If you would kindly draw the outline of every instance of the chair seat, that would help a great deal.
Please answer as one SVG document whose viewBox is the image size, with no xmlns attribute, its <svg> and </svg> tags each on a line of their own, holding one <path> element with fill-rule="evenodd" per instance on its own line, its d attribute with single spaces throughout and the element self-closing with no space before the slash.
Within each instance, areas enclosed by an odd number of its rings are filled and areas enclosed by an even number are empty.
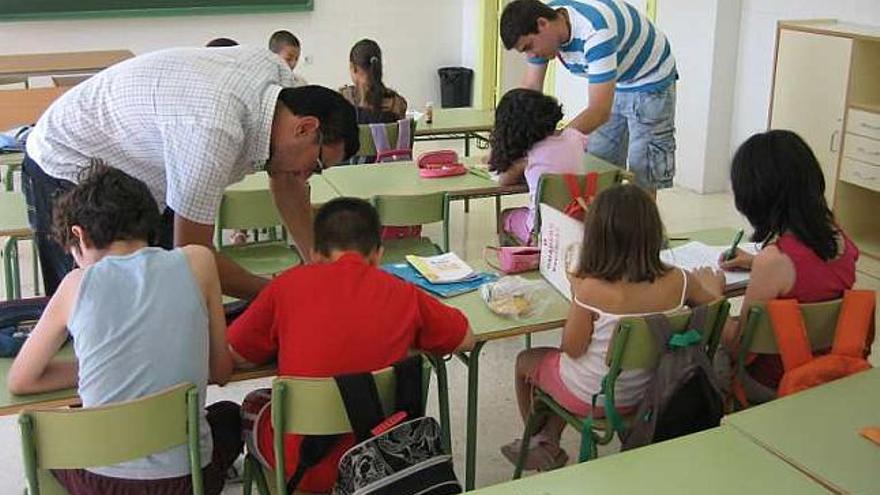
<svg viewBox="0 0 880 495">
<path fill-rule="evenodd" d="M 421 256 L 433 256 L 442 253 L 442 250 L 427 237 L 422 237 L 418 238 L 408 238 L 384 240 L 383 245 L 384 251 L 382 263 L 397 263 L 404 262 L 406 256 L 411 254 Z"/>
<path fill-rule="evenodd" d="M 268 241 L 241 245 L 224 246 L 220 248 L 220 252 L 250 272 L 262 275 L 275 274 L 302 263 L 302 260 L 297 251 L 284 241 Z"/>
</svg>

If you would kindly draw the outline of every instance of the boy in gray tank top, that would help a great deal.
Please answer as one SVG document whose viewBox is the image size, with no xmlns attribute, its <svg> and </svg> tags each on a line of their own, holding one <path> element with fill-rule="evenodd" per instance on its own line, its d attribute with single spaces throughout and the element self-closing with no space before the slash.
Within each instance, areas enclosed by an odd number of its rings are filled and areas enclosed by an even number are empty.
<svg viewBox="0 0 880 495">
<path fill-rule="evenodd" d="M 202 406 L 208 381 L 223 384 L 229 379 L 234 364 L 225 343 L 225 325 L 218 276 L 212 251 L 202 246 L 189 246 L 169 251 L 147 245 L 154 237 L 160 221 L 159 208 L 145 184 L 121 171 L 96 164 L 89 168 L 78 185 L 57 199 L 54 209 L 54 233 L 59 243 L 70 251 L 79 267 L 66 275 L 12 366 L 8 379 L 9 390 L 15 394 L 35 393 L 77 386 L 84 408 L 133 400 L 187 381 L 197 386 Z M 192 493 L 187 447 L 182 445 L 157 454 L 110 466 L 53 472 L 72 495 L 116 492 L 178 494 Z M 220 494 L 229 467 L 242 451 L 239 406 L 228 401 L 210 405 L 201 415 L 200 444 L 206 493 Z M 76 361 L 68 362 L 51 361 L 68 337 L 72 335 Z"/>
</svg>

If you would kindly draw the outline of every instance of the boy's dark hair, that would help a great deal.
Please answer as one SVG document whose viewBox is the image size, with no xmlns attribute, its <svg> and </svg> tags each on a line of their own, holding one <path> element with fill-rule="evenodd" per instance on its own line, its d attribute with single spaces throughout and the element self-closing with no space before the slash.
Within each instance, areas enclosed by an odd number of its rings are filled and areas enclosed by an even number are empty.
<svg viewBox="0 0 880 495">
<path fill-rule="evenodd" d="M 206 47 L 224 47 L 237 46 L 240 44 L 235 40 L 228 38 L 222 37 L 220 38 L 216 38 L 209 41 L 206 45 Z"/>
<path fill-rule="evenodd" d="M 322 206 L 317 212 L 314 222 L 314 239 L 316 252 L 328 257 L 333 250 L 351 250 L 356 251 L 366 256 L 370 254 L 381 246 L 381 226 L 377 211 L 370 203 L 361 199 L 348 197 L 340 197 L 332 200 Z"/>
<path fill-rule="evenodd" d="M 555 99 L 540 92 L 529 89 L 520 88 L 508 91 L 501 99 L 495 113 L 495 124 L 491 136 L 490 168 L 495 171 L 504 172 L 517 160 L 524 157 L 533 145 L 554 133 L 559 122 L 563 116 L 562 107 Z"/>
<path fill-rule="evenodd" d="M 287 30 L 280 30 L 273 33 L 269 38 L 268 47 L 272 52 L 277 53 L 285 46 L 293 46 L 297 48 L 302 47 L 297 37 Z"/>
<path fill-rule="evenodd" d="M 623 281 L 632 282 L 652 282 L 670 269 L 660 261 L 659 255 L 664 239 L 664 228 L 655 201 L 644 191 L 636 185 L 619 185 L 606 190 L 599 194 L 590 206 L 585 221 L 584 238 L 580 254 L 579 276 L 595 278 L 611 282 Z"/>
<path fill-rule="evenodd" d="M 800 136 L 788 130 L 773 130 L 754 135 L 744 142 L 735 153 L 731 168 L 731 181 L 737 210 L 747 217 L 754 230 L 752 241 L 764 242 L 789 231 L 822 259 L 827 261 L 835 257 L 838 250 L 837 242 L 838 230 L 824 195 L 825 181 L 820 165 L 813 152 Z"/>
<path fill-rule="evenodd" d="M 555 20 L 559 15 L 556 10 L 537 0 L 514 0 L 504 8 L 500 21 L 500 33 L 504 47 L 508 50 L 513 49 L 520 37 L 530 34 L 536 34 L 538 30 L 537 22 L 538 18 L 544 18 L 548 20 Z"/>
<path fill-rule="evenodd" d="M 156 201 L 145 184 L 121 171 L 104 165 L 94 160 L 91 165 L 80 173 L 77 185 L 57 198 L 53 207 L 53 235 L 56 241 L 66 249 L 77 245 L 78 240 L 71 231 L 72 226 L 81 226 L 96 249 L 102 249 L 119 240 L 134 240 L 153 241 L 158 231 L 160 216 Z"/>
<path fill-rule="evenodd" d="M 285 88 L 280 91 L 278 99 L 292 112 L 298 116 L 315 116 L 320 122 L 320 130 L 323 134 L 323 143 L 328 144 L 335 144 L 344 141 L 345 149 L 344 161 L 356 153 L 360 147 L 358 127 L 355 108 L 339 93 L 328 88 L 315 85 L 308 85 L 295 88 Z"/>
</svg>

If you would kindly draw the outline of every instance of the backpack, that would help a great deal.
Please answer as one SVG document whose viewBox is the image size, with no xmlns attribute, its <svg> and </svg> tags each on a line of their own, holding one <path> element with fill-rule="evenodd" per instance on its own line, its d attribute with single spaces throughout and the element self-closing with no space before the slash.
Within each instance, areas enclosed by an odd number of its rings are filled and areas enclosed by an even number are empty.
<svg viewBox="0 0 880 495">
<path fill-rule="evenodd" d="M 667 317 L 661 314 L 647 315 L 645 319 L 661 351 L 659 362 L 644 398 L 637 411 L 632 426 L 623 432 L 622 422 L 613 407 L 606 407 L 606 411 L 613 424 L 617 423 L 622 441 L 621 451 L 627 450 L 705 430 L 718 426 L 723 415 L 723 400 L 718 381 L 705 350 L 707 340 L 711 332 L 705 327 L 708 311 L 706 305 L 692 309 L 690 330 L 674 334 Z"/>
<path fill-rule="evenodd" d="M 864 356 L 868 343 L 868 337 L 874 323 L 875 292 L 866 290 L 845 291 L 835 330 L 834 342 L 830 353 L 819 357 L 813 357 L 802 314 L 796 300 L 789 299 L 769 301 L 767 307 L 783 364 L 784 372 L 777 391 L 777 396 L 782 397 L 872 368 Z"/>
<path fill-rule="evenodd" d="M 443 451 L 440 425 L 434 418 L 425 417 L 421 390 L 423 369 L 421 356 L 414 356 L 395 365 L 396 385 L 396 412 L 385 419 L 372 373 L 341 376 L 336 378 L 347 412 L 358 442 L 343 455 L 339 463 L 339 475 L 333 495 L 448 495 L 462 493 L 462 488 L 455 475 L 451 455 Z"/>
<path fill-rule="evenodd" d="M 32 329 L 41 316 L 48 302 L 49 297 L 38 297 L 0 302 L 0 357 L 15 357 L 23 345 Z"/>
<path fill-rule="evenodd" d="M 405 495 L 409 494 L 442 495 L 462 493 L 462 489 L 454 474 L 451 455 L 443 452 L 440 425 L 432 417 L 424 417 L 424 406 L 422 398 L 422 357 L 417 355 L 394 364 L 395 384 L 395 412 L 385 419 L 372 373 L 361 373 L 339 376 L 335 378 L 357 441 L 340 459 L 338 480 L 333 491 L 335 495 L 373 494 L 380 495 Z M 287 483 L 287 491 L 292 494 L 309 468 L 319 463 L 339 441 L 341 435 L 305 436 L 300 446 L 298 467 Z"/>
<path fill-rule="evenodd" d="M 566 174 L 563 177 L 566 183 L 571 199 L 569 203 L 563 208 L 563 213 L 580 221 L 583 221 L 588 207 L 595 197 L 597 193 L 598 183 L 598 172 L 589 172 L 586 176 L 586 185 L 582 194 L 576 175 Z"/>
</svg>

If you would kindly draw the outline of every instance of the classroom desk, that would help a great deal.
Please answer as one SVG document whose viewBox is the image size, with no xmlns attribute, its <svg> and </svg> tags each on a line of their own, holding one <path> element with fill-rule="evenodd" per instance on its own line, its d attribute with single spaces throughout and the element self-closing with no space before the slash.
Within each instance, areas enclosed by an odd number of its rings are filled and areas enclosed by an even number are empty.
<svg viewBox="0 0 880 495">
<path fill-rule="evenodd" d="M 837 493 L 880 493 L 880 447 L 858 434 L 863 427 L 880 427 L 880 369 L 876 368 L 724 417 L 723 423 L 731 426 L 756 443 Z"/>
<path fill-rule="evenodd" d="M 101 51 L 67 52 L 12 55 L 0 56 L 0 77 L 26 77 L 50 75 L 95 73 L 114 64 L 135 56 L 130 50 L 107 50 Z"/>
<path fill-rule="evenodd" d="M 485 110 L 470 108 L 452 108 L 450 109 L 435 109 L 432 124 L 425 122 L 424 116 L 417 121 L 414 138 L 416 141 L 453 140 L 463 139 L 465 144 L 465 156 L 470 156 L 470 138 L 483 139 L 478 132 L 490 132 L 494 126 L 494 110 Z"/>
<path fill-rule="evenodd" d="M 721 427 L 656 444 L 514 481 L 499 484 L 471 492 L 475 495 L 578 495 L 586 493 L 609 495 L 647 493 L 654 495 L 672 495 L 710 493 L 714 495 L 737 495 L 759 493 L 792 494 L 806 495 L 831 493 L 816 482 L 754 444 L 730 427 Z"/>
</svg>

